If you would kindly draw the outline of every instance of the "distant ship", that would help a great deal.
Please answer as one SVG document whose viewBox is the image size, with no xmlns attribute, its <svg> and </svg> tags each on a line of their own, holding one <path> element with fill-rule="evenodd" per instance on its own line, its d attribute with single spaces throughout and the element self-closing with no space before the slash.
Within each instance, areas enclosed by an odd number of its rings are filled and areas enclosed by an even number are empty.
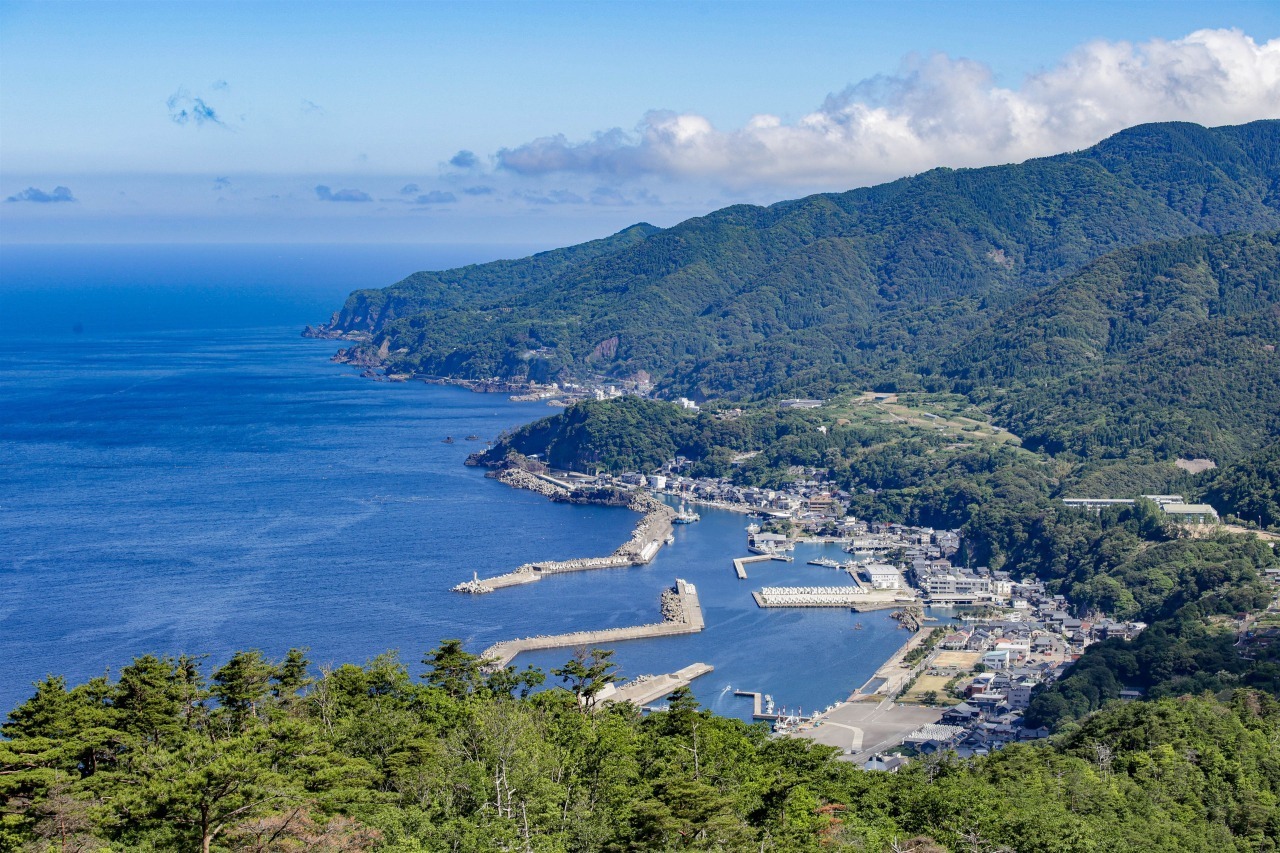
<svg viewBox="0 0 1280 853">
<path fill-rule="evenodd" d="M 824 557 L 820 557 L 809 561 L 809 564 L 829 568 L 836 569 L 841 568 L 841 564 L 832 559 Z"/>
<path fill-rule="evenodd" d="M 446 436 L 442 441 L 442 443 L 450 444 L 454 443 L 454 439 L 450 436 Z"/>
<path fill-rule="evenodd" d="M 480 436 L 472 434 L 465 437 L 467 441 L 476 441 L 480 440 Z"/>
</svg>

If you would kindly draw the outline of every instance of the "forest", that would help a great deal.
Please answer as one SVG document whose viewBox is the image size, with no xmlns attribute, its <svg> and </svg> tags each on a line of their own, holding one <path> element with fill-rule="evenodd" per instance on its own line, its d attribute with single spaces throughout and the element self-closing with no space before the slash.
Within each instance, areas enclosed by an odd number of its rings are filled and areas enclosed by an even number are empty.
<svg viewBox="0 0 1280 853">
<path fill-rule="evenodd" d="M 11 712 L 0 742 L 0 851 L 265 851 L 638 851 L 661 850 L 1081 853 L 1085 851 L 1275 851 L 1280 835 L 1280 703 L 1264 693 L 1238 687 L 1219 700 L 1185 697 L 1109 706 L 1050 739 L 967 761 L 933 755 L 894 773 L 865 771 L 802 739 L 770 737 L 764 727 L 712 715 L 682 690 L 672 695 L 667 709 L 643 716 L 630 704 L 594 707 L 590 697 L 612 676 L 608 652 L 577 656 L 550 673 L 489 668 L 448 639 L 424 656 L 428 671 L 416 681 L 395 654 L 315 672 L 300 649 L 275 662 L 256 651 L 240 652 L 208 674 L 203 659 L 140 657 L 121 669 L 114 683 L 100 677 L 70 688 L 59 676 L 42 681 L 32 698 Z M 546 676 L 556 686 L 529 693 Z"/>
<path fill-rule="evenodd" d="M 760 399 L 781 396 L 823 396 L 836 386 L 913 384 L 938 352 L 961 349 L 1003 327 L 996 321 L 1028 298 L 1032 309 L 1048 304 L 1036 296 L 1114 251 L 1188 237 L 1279 229 L 1280 120 L 1209 129 L 1179 122 L 1131 127 L 1087 150 L 986 169 L 939 169 L 879 186 L 782 202 L 769 207 L 733 206 L 661 230 L 642 223 L 605 239 L 516 260 L 413 275 L 387 289 L 357 291 L 318 333 L 367 335 L 366 351 L 385 360 L 389 372 L 464 378 L 650 377 L 665 397 Z M 1275 303 L 1243 282 L 1235 296 L 1201 311 L 1175 303 L 1176 316 L 1187 321 L 1241 316 Z M 1210 285 L 1232 260 L 1229 253 L 1199 270 L 1182 297 L 1214 303 Z M 1154 324 L 1146 310 L 1109 349 L 1133 349 L 1153 333 L 1173 332 L 1172 324 Z M 1096 311 L 1062 319 L 1080 329 L 1050 330 L 1064 342 L 1096 334 Z M 1121 301 L 1102 298 L 1101 310 L 1119 309 Z M 1162 260 L 1172 267 L 1180 261 L 1175 250 Z"/>
</svg>

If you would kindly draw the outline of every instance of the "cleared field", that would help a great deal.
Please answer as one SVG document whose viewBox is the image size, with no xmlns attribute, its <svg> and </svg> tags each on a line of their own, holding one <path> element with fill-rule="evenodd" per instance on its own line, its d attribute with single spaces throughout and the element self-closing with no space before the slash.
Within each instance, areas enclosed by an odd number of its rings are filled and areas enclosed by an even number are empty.
<svg viewBox="0 0 1280 853">
<path fill-rule="evenodd" d="M 981 659 L 983 653 L 975 651 L 941 651 L 936 655 L 931 663 L 931 668 L 942 669 L 954 669 L 962 671 L 970 671 Z"/>
<path fill-rule="evenodd" d="M 848 423 L 866 421 L 884 424 L 897 424 L 907 428 L 944 432 L 962 442 L 979 441 L 1020 444 L 1019 437 L 991 424 L 983 412 L 958 395 L 942 394 L 922 394 L 878 395 L 868 392 L 853 397 L 834 400 L 826 407 L 841 421 Z"/>
<path fill-rule="evenodd" d="M 899 697 L 899 701 L 908 704 L 920 704 L 924 695 L 933 690 L 937 695 L 937 704 L 944 705 L 951 705 L 958 704 L 959 700 L 945 694 L 944 689 L 947 683 L 952 679 L 948 676 L 937 676 L 921 675 L 908 692 Z"/>
</svg>

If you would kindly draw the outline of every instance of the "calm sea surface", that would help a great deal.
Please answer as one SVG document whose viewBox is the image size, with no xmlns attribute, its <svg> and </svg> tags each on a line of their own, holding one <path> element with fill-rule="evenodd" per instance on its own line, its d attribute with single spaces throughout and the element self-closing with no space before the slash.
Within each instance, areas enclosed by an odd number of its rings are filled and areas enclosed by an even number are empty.
<svg viewBox="0 0 1280 853">
<path fill-rule="evenodd" d="M 623 675 L 668 672 L 699 660 L 717 669 L 694 684 L 699 700 L 721 713 L 747 717 L 750 705 L 732 690 L 762 690 L 790 708 L 813 708 L 842 698 L 863 682 L 906 636 L 884 614 L 758 609 L 748 593 L 765 584 L 830 585 L 845 576 L 803 563 L 834 548 L 801 547 L 793 564 L 752 564 L 748 582 L 736 579 L 729 560 L 745 554 L 744 516 L 699 508 L 704 520 L 676 530 L 676 541 L 646 567 L 572 574 L 476 598 L 447 591 L 461 579 L 508 570 L 525 561 L 606 554 L 627 538 L 636 516 L 623 509 L 563 506 L 501 485 L 461 464 L 476 442 L 555 410 L 450 388 L 371 382 L 327 361 L 336 344 L 299 338 L 301 325 L 326 318 L 350 289 L 388 284 L 414 269 L 486 259 L 463 250 L 224 247 L 42 248 L 0 251 L 0 457 L 0 710 L 29 697 L 32 682 L 54 672 L 74 682 L 118 669 L 138 654 L 209 654 L 209 670 L 237 649 L 256 648 L 279 657 L 291 646 L 308 646 L 314 663 L 359 662 L 393 649 L 418 673 L 422 654 L 445 637 L 462 637 L 475 652 L 502 638 L 657 621 L 660 591 L 681 576 L 699 586 L 708 628 L 700 635 L 621 643 L 614 648 Z M 555 667 L 571 654 L 560 650 L 522 655 L 515 663 Z"/>
</svg>

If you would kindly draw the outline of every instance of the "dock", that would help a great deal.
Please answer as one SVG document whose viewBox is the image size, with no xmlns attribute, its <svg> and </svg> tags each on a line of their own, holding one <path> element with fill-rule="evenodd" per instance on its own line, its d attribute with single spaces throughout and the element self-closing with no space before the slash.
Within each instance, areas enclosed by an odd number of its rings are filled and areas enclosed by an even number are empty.
<svg viewBox="0 0 1280 853">
<path fill-rule="evenodd" d="M 701 632 L 705 626 L 701 605 L 695 585 L 677 578 L 675 587 L 664 592 L 662 599 L 664 621 L 652 624 L 524 638 L 498 642 L 484 651 L 482 657 L 491 660 L 494 667 L 504 667 L 523 651 L 584 646 L 597 647 L 622 641 Z"/>
<path fill-rule="evenodd" d="M 916 603 L 916 599 L 899 591 L 872 592 L 857 586 L 831 586 L 827 587 L 766 587 L 751 594 L 760 608 L 791 607 L 846 607 L 859 612 L 896 607 Z"/>
<path fill-rule="evenodd" d="M 753 720 L 774 721 L 783 719 L 784 715 L 779 713 L 766 713 L 763 709 L 763 694 L 760 692 L 736 690 L 733 695 L 752 698 L 753 702 Z"/>
<path fill-rule="evenodd" d="M 664 698 L 679 688 L 688 686 L 695 679 L 714 671 L 714 667 L 705 663 L 695 663 L 669 674 L 653 676 L 642 676 L 610 692 L 603 692 L 599 699 L 601 704 L 628 702 L 640 707 Z"/>
<path fill-rule="evenodd" d="M 742 580 L 748 579 L 745 567 L 747 564 L 759 562 L 770 561 L 791 562 L 793 558 L 780 554 L 773 554 L 769 555 L 760 555 L 737 558 L 732 561 L 737 577 Z"/>
</svg>

